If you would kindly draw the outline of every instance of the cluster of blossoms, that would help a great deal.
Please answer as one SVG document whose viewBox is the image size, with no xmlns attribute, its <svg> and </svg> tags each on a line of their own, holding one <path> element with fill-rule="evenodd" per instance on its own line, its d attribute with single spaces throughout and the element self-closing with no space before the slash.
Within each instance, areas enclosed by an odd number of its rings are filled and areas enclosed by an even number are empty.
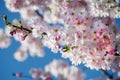
<svg viewBox="0 0 120 80">
<path fill-rule="evenodd" d="M 22 35 L 22 40 L 24 40 L 25 38 L 25 42 L 20 42 L 24 44 L 23 45 L 27 43 L 27 49 L 22 50 L 26 52 L 26 50 L 30 50 L 28 45 L 32 38 L 38 39 L 39 37 L 39 40 L 40 44 L 49 48 L 55 53 L 59 52 L 58 51 L 62 53 L 62 57 L 67 58 L 71 60 L 73 64 L 77 65 L 81 63 L 81 62 L 92 69 L 110 69 L 110 67 L 116 55 L 119 55 L 119 39 L 118 41 L 116 37 L 119 33 L 119 29 L 118 31 L 117 27 L 114 22 L 114 18 L 116 18 L 120 17 L 120 11 L 119 0 L 103 0 L 99 1 L 93 0 L 45 0 L 25 0 L 27 1 L 19 0 L 15 0 L 9 1 L 11 0 L 5 0 L 7 8 L 12 11 L 15 12 L 19 12 L 25 23 L 26 24 L 22 24 L 19 26 L 15 26 L 11 24 L 6 24 L 9 26 L 17 27 L 11 32 L 13 34 L 15 29 L 16 34 L 18 34 Z M 41 50 L 40 48 L 35 46 L 35 50 L 37 49 Z M 23 57 L 23 53 L 22 52 L 21 58 Z M 9 21 L 3 20 L 7 23 Z M 29 40 L 26 39 L 30 37 L 31 36 Z M 19 59 L 21 59 L 19 57 L 15 57 Z M 24 56 L 23 60 L 26 58 Z M 19 55 L 14 55 L 17 56 L 21 56 Z M 35 41 L 34 39 L 32 40 Z M 40 51 L 35 51 L 38 52 Z M 25 47 L 26 48 L 26 44 Z"/>
<path fill-rule="evenodd" d="M 78 68 L 73 66 L 69 66 L 68 63 L 65 62 L 61 60 L 53 60 L 51 63 L 45 66 L 45 71 L 41 70 L 42 69 L 37 69 L 33 68 L 29 71 L 30 75 L 31 76 L 26 76 L 22 74 L 24 73 L 14 73 L 13 76 L 16 76 L 18 78 L 27 78 L 37 80 L 54 80 L 52 79 L 53 77 L 53 76 L 57 78 L 59 80 L 74 80 L 72 79 L 79 80 L 84 80 L 85 76 L 84 72 L 83 74 L 82 71 Z"/>
<path fill-rule="evenodd" d="M 103 0 L 99 1 L 95 0 L 44 0 L 46 1 L 42 0 L 25 0 L 27 1 L 21 0 L 5 0 L 6 4 L 6 6 L 10 11 L 15 12 L 19 12 L 25 14 L 29 12 L 30 15 L 32 15 L 35 13 L 32 11 L 39 9 L 41 7 L 45 8 L 43 9 L 51 10 L 52 12 L 52 16 L 53 18 L 56 14 L 57 17 L 61 17 L 60 16 L 58 12 L 62 10 L 67 10 L 69 7 L 72 8 L 74 7 L 74 9 L 77 8 L 81 7 L 81 5 L 83 6 L 84 4 L 84 9 L 86 6 L 89 11 L 86 11 L 91 15 L 95 17 L 104 17 L 108 16 L 116 18 L 120 17 L 120 4 L 119 0 Z M 62 13 L 61 11 L 60 15 Z M 25 12 L 22 11 L 24 10 Z M 26 8 L 26 12 L 25 10 Z M 48 12 L 47 14 L 49 14 Z M 31 8 L 33 9 L 30 9 Z M 62 8 L 64 9 L 61 9 Z"/>
<path fill-rule="evenodd" d="M 19 61 L 23 61 L 27 59 L 28 55 L 28 52 L 30 56 L 35 57 L 35 56 L 40 57 L 44 57 L 44 53 L 43 46 L 40 40 L 37 39 L 30 36 L 26 36 L 28 37 L 23 41 L 21 43 L 20 49 L 19 47 L 18 49 L 15 53 L 14 55 L 15 59 Z"/>
<path fill-rule="evenodd" d="M 52 77 L 50 73 L 49 72 L 45 72 L 40 69 L 36 69 L 34 68 L 30 70 L 30 73 L 33 79 L 48 80 L 52 80 Z"/>
<path fill-rule="evenodd" d="M 60 80 L 84 80 L 85 76 L 84 72 L 83 74 L 82 71 L 80 69 L 74 66 L 69 66 L 68 63 L 65 62 L 61 60 L 53 60 L 52 62 L 45 67 L 45 70 L 50 73 L 54 76 L 58 78 L 60 78 Z"/>
<path fill-rule="evenodd" d="M 117 75 L 115 76 L 103 70 L 102 71 L 106 76 L 108 78 L 98 77 L 100 78 L 90 79 L 91 80 L 120 80 L 120 57 L 118 56 L 116 56 L 113 61 L 111 65 L 111 69 L 114 75 L 114 73 L 117 73 Z"/>
<path fill-rule="evenodd" d="M 98 16 L 103 17 L 104 17 L 108 16 L 116 18 L 120 17 L 120 4 L 119 0 L 103 0 L 99 1 L 95 0 L 90 0 L 88 1 L 92 4 L 90 4 L 90 10 L 91 8 L 90 12 L 93 16 L 100 17 Z"/>
<path fill-rule="evenodd" d="M 36 69 L 34 68 L 30 70 L 30 76 L 26 75 L 22 74 L 24 73 L 19 72 L 13 73 L 13 77 L 14 76 L 18 78 L 24 78 L 32 80 L 52 80 L 52 77 L 50 73 L 42 71 L 41 69 Z"/>
<path fill-rule="evenodd" d="M 3 15 L 3 18 L 5 22 L 8 27 L 6 27 L 6 34 L 7 36 L 11 36 L 12 35 L 15 39 L 16 40 L 20 42 L 21 44 L 20 48 L 17 48 L 19 49 L 15 52 L 14 57 L 15 59 L 21 62 L 25 60 L 26 60 L 27 56 L 28 58 L 28 52 L 30 56 L 35 57 L 33 56 L 43 57 L 44 55 L 43 46 L 40 40 L 36 38 L 35 38 L 28 34 L 31 34 L 31 28 L 28 28 L 28 27 L 23 20 L 22 22 L 20 21 L 14 20 L 12 24 L 11 23 L 7 21 L 7 16 Z M 5 44 L 6 46 L 8 45 L 6 44 Z M 5 39 L 4 41 L 6 41 Z"/>
<path fill-rule="evenodd" d="M 30 75 L 25 75 L 25 74 L 21 72 L 15 73 L 13 73 L 13 77 L 14 76 L 18 78 L 24 78 L 38 80 L 53 80 L 53 77 L 57 78 L 59 80 L 71 80 L 75 79 L 76 80 L 85 80 L 85 75 L 81 70 L 81 69 L 74 66 L 69 66 L 67 62 L 60 60 L 53 60 L 52 62 L 48 64 L 44 67 L 46 69 L 44 70 L 40 69 L 42 68 L 35 69 L 37 68 L 33 68 L 29 70 Z M 118 70 L 118 76 L 115 76 L 115 77 L 112 75 L 103 70 L 103 71 L 106 76 L 106 79 L 104 76 L 104 78 L 102 77 L 90 79 L 91 80 L 118 80 L 120 79 L 120 75 L 119 70 L 117 67 L 116 69 L 113 70 L 117 70 L 116 71 Z M 115 58 L 118 59 L 118 57 Z M 115 62 L 117 65 L 116 61 Z M 113 69 L 113 67 L 111 68 Z"/>
</svg>

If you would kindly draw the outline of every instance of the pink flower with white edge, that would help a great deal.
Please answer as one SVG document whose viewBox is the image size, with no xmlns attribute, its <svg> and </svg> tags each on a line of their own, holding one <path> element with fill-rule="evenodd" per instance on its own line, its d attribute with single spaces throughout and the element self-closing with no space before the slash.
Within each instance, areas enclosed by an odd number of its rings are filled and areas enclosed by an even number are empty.
<svg viewBox="0 0 120 80">
<path fill-rule="evenodd" d="M 14 35 L 16 39 L 17 40 L 24 41 L 27 36 L 27 34 L 24 30 L 18 29 L 16 30 L 16 34 Z"/>
</svg>

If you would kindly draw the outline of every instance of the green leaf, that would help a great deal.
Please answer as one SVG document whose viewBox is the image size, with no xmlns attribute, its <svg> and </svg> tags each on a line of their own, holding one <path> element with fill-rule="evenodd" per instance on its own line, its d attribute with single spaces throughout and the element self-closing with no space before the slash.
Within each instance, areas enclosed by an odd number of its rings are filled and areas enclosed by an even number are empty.
<svg viewBox="0 0 120 80">
<path fill-rule="evenodd" d="M 4 21 L 7 26 L 12 26 L 12 25 L 9 21 L 8 23 L 7 16 L 6 15 L 2 15 L 2 17 Z"/>
<path fill-rule="evenodd" d="M 62 52 L 66 52 L 70 50 L 70 49 L 69 45 L 65 45 L 65 48 L 61 49 L 64 51 Z"/>
</svg>

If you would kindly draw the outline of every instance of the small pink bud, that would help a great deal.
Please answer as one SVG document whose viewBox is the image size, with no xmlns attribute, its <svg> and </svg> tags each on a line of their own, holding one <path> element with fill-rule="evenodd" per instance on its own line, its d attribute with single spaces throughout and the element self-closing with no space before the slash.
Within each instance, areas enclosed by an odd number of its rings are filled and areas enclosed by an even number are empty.
<svg viewBox="0 0 120 80">
<path fill-rule="evenodd" d="M 14 30 L 10 32 L 10 35 L 14 36 L 12 35 L 16 34 L 16 31 Z"/>
<path fill-rule="evenodd" d="M 56 36 L 55 39 L 57 41 L 61 39 L 61 37 L 60 36 Z"/>
<path fill-rule="evenodd" d="M 23 76 L 22 73 L 13 73 L 13 77 L 14 76 L 18 78 L 21 78 Z"/>
<path fill-rule="evenodd" d="M 108 53 L 112 55 L 116 54 L 115 53 L 115 50 L 113 49 L 111 49 Z"/>
<path fill-rule="evenodd" d="M 13 36 L 13 31 L 11 31 L 10 34 L 11 35 Z"/>
<path fill-rule="evenodd" d="M 60 49 L 61 47 L 58 43 L 57 47 Z"/>
<path fill-rule="evenodd" d="M 21 0 L 14 0 L 13 3 L 13 5 L 17 8 L 19 8 L 19 5 L 23 3 L 22 2 Z"/>
</svg>

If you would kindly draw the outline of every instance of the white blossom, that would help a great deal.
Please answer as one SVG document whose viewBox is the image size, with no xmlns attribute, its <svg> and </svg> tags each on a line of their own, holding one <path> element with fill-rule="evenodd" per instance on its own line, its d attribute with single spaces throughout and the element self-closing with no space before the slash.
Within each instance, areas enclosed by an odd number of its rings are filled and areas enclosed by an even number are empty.
<svg viewBox="0 0 120 80">
<path fill-rule="evenodd" d="M 8 34 L 4 34 L 6 33 L 2 30 L 4 29 L 0 29 L 0 48 L 6 48 L 10 45 L 11 41 L 9 36 L 6 35 Z"/>
<path fill-rule="evenodd" d="M 53 60 L 52 62 L 45 67 L 46 72 L 49 72 L 56 77 L 60 78 L 63 79 L 61 78 L 68 80 L 74 80 L 72 79 L 79 80 L 84 80 L 85 74 L 81 73 L 83 72 L 78 68 L 74 66 L 70 66 L 65 62 L 61 60 Z"/>
<path fill-rule="evenodd" d="M 27 54 L 26 50 L 22 49 L 24 48 L 23 46 L 21 49 L 17 50 L 15 54 L 14 53 L 14 57 L 17 61 L 22 62 L 26 60 L 28 56 L 28 52 Z"/>
</svg>

